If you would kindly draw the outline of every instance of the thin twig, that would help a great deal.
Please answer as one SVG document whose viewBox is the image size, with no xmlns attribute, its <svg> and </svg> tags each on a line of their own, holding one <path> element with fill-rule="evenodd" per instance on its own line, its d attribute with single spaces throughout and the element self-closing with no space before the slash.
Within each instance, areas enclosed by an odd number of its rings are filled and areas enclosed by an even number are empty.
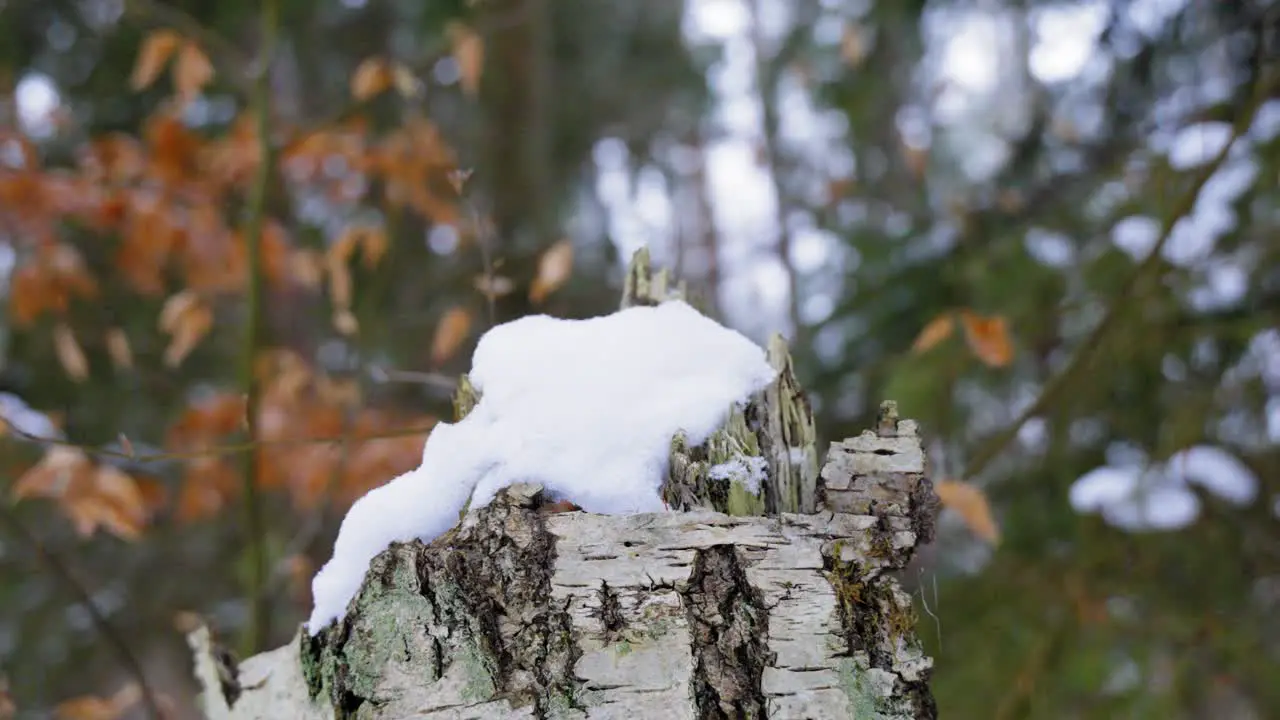
<svg viewBox="0 0 1280 720">
<path fill-rule="evenodd" d="M 474 227 L 476 243 L 480 252 L 486 285 L 484 295 L 485 295 L 488 318 L 488 325 L 491 327 L 496 324 L 496 301 L 493 289 L 496 281 L 491 248 L 489 248 L 487 226 L 483 222 L 479 212 L 474 203 L 468 202 L 472 222 Z"/>
<path fill-rule="evenodd" d="M 275 0 L 264 0 L 261 12 L 262 43 L 253 101 L 259 153 L 259 164 L 250 196 L 244 232 L 247 258 L 246 323 L 241 372 L 241 381 L 247 396 L 246 410 L 249 440 L 256 439 L 261 396 L 255 365 L 265 327 L 265 308 L 261 268 L 261 237 L 265 220 L 267 195 L 273 162 L 270 121 L 270 70 L 277 33 L 277 9 Z M 257 489 L 258 451 L 256 447 L 244 454 L 242 466 L 242 487 L 250 570 L 246 595 L 250 602 L 250 614 L 242 644 L 242 650 L 246 658 L 269 640 L 269 599 L 262 593 L 267 577 L 266 542 L 261 503 Z"/>
<path fill-rule="evenodd" d="M 98 608 L 92 599 L 92 595 L 55 553 L 50 550 L 35 536 L 6 504 L 0 502 L 0 517 L 18 539 L 31 547 L 59 580 L 76 598 L 84 607 L 97 631 L 116 654 L 128 673 L 132 675 L 137 684 L 148 715 L 153 720 L 161 720 L 163 716 L 157 697 L 150 684 L 138 659 L 120 634 Z"/>
<path fill-rule="evenodd" d="M 942 650 L 942 637 L 941 622 L 939 617 L 929 606 L 923 582 L 923 567 L 919 569 L 920 593 L 922 604 L 927 614 L 935 620 L 939 652 Z M 938 605 L 938 600 L 937 577 L 935 572 L 933 576 L 934 605 Z"/>
<path fill-rule="evenodd" d="M 369 371 L 369 376 L 374 382 L 381 383 L 395 382 L 425 385 L 452 393 L 456 391 L 458 386 L 458 377 L 432 372 L 408 371 L 386 368 L 379 366 L 372 366 Z"/>
<path fill-rule="evenodd" d="M 45 437 L 29 433 L 10 424 L 5 431 L 8 436 L 39 444 L 73 449 L 95 457 L 120 459 L 141 463 L 176 462 L 244 453 L 257 448 L 272 448 L 341 443 L 353 443 L 428 434 L 435 425 L 412 426 L 380 433 L 360 433 L 348 435 L 323 436 L 269 440 L 253 440 L 214 446 L 200 450 L 183 452 L 140 453 L 113 449 L 109 447 L 82 444 L 59 438 Z"/>
<path fill-rule="evenodd" d="M 755 73 L 763 126 L 763 147 L 770 183 L 775 196 L 774 222 L 777 232 L 775 246 L 776 256 L 788 280 L 787 314 L 791 329 L 791 342 L 804 345 L 803 322 L 800 310 L 800 275 L 792 258 L 793 237 L 787 220 L 792 204 L 782 178 L 782 152 L 778 136 L 780 121 L 777 104 L 777 75 L 772 65 L 786 58 L 766 58 L 762 14 L 761 0 L 752 0 L 748 4 L 748 11 L 751 17 L 750 34 L 756 61 Z"/>
<path fill-rule="evenodd" d="M 1104 343 L 1133 299 L 1138 289 L 1160 266 L 1161 256 L 1178 222 L 1192 213 L 1201 190 L 1226 160 L 1231 150 L 1249 128 L 1256 112 L 1280 78 L 1280 72 L 1259 78 L 1256 83 L 1250 107 L 1238 115 L 1232 134 L 1219 153 L 1196 173 L 1189 188 L 1175 201 L 1172 212 L 1165 218 L 1160 235 L 1148 254 L 1130 275 L 1110 302 L 1103 317 L 1086 338 L 1067 366 L 1047 383 L 1036 400 L 1005 428 L 985 443 L 974 455 L 962 477 L 972 478 L 981 473 L 1003 450 L 1029 420 L 1045 411 L 1088 367 L 1089 361 Z"/>
</svg>

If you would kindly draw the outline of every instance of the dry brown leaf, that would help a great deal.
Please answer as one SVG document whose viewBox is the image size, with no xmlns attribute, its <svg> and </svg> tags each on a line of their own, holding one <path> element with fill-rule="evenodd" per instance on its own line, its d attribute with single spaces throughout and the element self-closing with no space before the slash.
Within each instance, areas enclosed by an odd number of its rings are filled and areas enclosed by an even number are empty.
<svg viewBox="0 0 1280 720">
<path fill-rule="evenodd" d="M 337 407 L 344 407 L 357 408 L 361 403 L 361 386 L 359 380 L 354 378 L 338 379 L 322 376 L 317 379 L 316 388 L 316 394 L 322 402 Z"/>
<path fill-rule="evenodd" d="M 71 329 L 64 323 L 60 323 L 53 329 L 53 337 L 57 359 L 69 377 L 76 382 L 81 382 L 87 379 L 89 372 L 87 360 Z"/>
<path fill-rule="evenodd" d="M 845 25 L 841 40 L 840 54 L 846 65 L 851 68 L 859 67 L 868 54 L 869 47 L 866 30 L 856 24 Z"/>
<path fill-rule="evenodd" d="M 965 331 L 966 340 L 971 350 L 983 363 L 993 367 L 1005 367 L 1012 361 L 1013 352 L 1012 343 L 1005 318 L 998 316 L 983 317 L 968 311 L 962 311 L 960 315 Z"/>
<path fill-rule="evenodd" d="M 929 157 L 929 149 L 912 144 L 908 144 L 904 142 L 901 146 L 904 162 L 909 172 L 914 178 L 919 179 L 923 177 L 927 169 Z"/>
<path fill-rule="evenodd" d="M 422 91 L 422 84 L 407 67 L 399 63 L 394 63 L 391 68 L 393 80 L 393 84 L 396 89 L 403 97 L 410 98 L 417 97 Z"/>
<path fill-rule="evenodd" d="M 308 248 L 299 248 L 292 251 L 289 262 L 289 269 L 291 278 L 302 287 L 308 289 L 315 289 L 319 287 L 324 277 L 324 261 L 321 256 L 316 250 Z"/>
<path fill-rule="evenodd" d="M 442 364 L 455 354 L 470 332 L 472 321 L 471 312 L 461 307 L 454 307 L 445 313 L 436 329 L 433 340 L 431 352 L 432 362 L 437 365 Z"/>
<path fill-rule="evenodd" d="M 136 523 L 117 507 L 97 496 L 87 495 L 66 500 L 62 504 L 62 509 L 71 521 L 79 535 L 86 538 L 91 537 L 100 527 L 123 539 L 132 541 L 141 538 L 141 525 Z"/>
<path fill-rule="evenodd" d="M 282 560 L 291 594 L 300 604 L 305 605 L 311 603 L 311 581 L 316 569 L 314 563 L 305 555 L 300 553 L 289 556 Z"/>
<path fill-rule="evenodd" d="M 332 319 L 334 327 L 338 332 L 345 336 L 353 336 L 359 331 L 359 324 L 357 319 L 351 311 L 344 308 L 335 312 Z"/>
<path fill-rule="evenodd" d="M 463 90 L 466 94 L 474 96 L 479 90 L 484 61 L 484 40 L 470 28 L 458 22 L 451 22 L 447 30 L 451 43 L 453 56 L 459 67 L 460 81 Z"/>
<path fill-rule="evenodd" d="M 325 260 L 329 282 L 331 302 L 336 309 L 345 310 L 349 308 L 352 300 L 353 283 L 348 264 L 350 258 L 355 251 L 360 241 L 355 228 L 348 228 L 327 250 Z"/>
<path fill-rule="evenodd" d="M 9 682 L 6 676 L 0 674 L 0 720 L 10 720 L 16 715 L 17 707 L 12 698 L 10 690 Z"/>
<path fill-rule="evenodd" d="M 183 44 L 175 60 L 172 75 L 175 90 L 183 102 L 188 102 L 198 96 L 213 77 L 214 69 L 208 58 L 198 45 L 189 41 Z"/>
<path fill-rule="evenodd" d="M 394 79 L 391 67 L 387 60 L 381 57 L 370 57 L 360 62 L 353 74 L 350 83 L 350 91 L 354 100 L 362 102 L 382 93 L 392 86 Z"/>
<path fill-rule="evenodd" d="M 214 321 L 213 311 L 197 294 L 189 290 L 185 290 L 169 298 L 162 309 L 159 322 L 161 330 L 170 335 L 170 343 L 166 348 L 164 355 L 164 363 L 171 368 L 178 367 L 211 329 Z"/>
<path fill-rule="evenodd" d="M 174 513 L 179 521 L 187 522 L 216 515 L 235 494 L 238 480 L 236 473 L 223 458 L 209 457 L 198 457 L 188 463 Z"/>
<path fill-rule="evenodd" d="M 453 169 L 447 175 L 447 179 L 451 186 L 458 195 L 462 195 L 465 185 L 473 173 L 473 169 Z"/>
<path fill-rule="evenodd" d="M 954 318 L 952 314 L 946 313 L 934 318 L 923 328 L 913 343 L 912 350 L 917 353 L 926 352 L 950 337 L 954 328 Z"/>
<path fill-rule="evenodd" d="M 515 282 L 511 278 L 500 275 L 480 275 L 475 278 L 474 285 L 476 289 L 487 297 L 497 298 L 502 297 L 512 292 L 515 288 Z"/>
<path fill-rule="evenodd" d="M 121 328 L 113 327 L 106 332 L 106 342 L 108 353 L 116 369 L 125 370 L 132 368 L 133 360 L 131 348 L 127 336 Z"/>
<path fill-rule="evenodd" d="M 388 247 L 388 239 L 384 228 L 378 227 L 365 227 L 360 234 L 360 245 L 364 265 L 368 269 L 374 269 L 385 255 Z"/>
<path fill-rule="evenodd" d="M 10 489 L 11 498 L 15 501 L 32 497 L 42 497 L 59 499 L 72 492 L 78 492 L 91 478 L 92 465 L 87 455 L 79 449 L 62 446 L 52 446 L 38 462 L 17 479 Z"/>
<path fill-rule="evenodd" d="M 999 529 L 993 517 L 987 497 L 983 491 L 970 483 L 948 480 L 939 480 L 935 485 L 935 490 L 943 506 L 956 512 L 971 531 L 981 538 L 993 544 L 999 541 Z"/>
<path fill-rule="evenodd" d="M 572 243 L 567 240 L 562 240 L 551 247 L 540 257 L 537 273 L 531 285 L 529 296 L 530 301 L 534 303 L 540 303 L 551 293 L 563 285 L 571 276 L 574 256 Z"/>
<path fill-rule="evenodd" d="M 84 452 L 74 448 L 54 447 L 34 466 L 21 476 L 10 490 L 14 501 L 30 497 L 45 497 L 55 500 L 80 534 L 87 537 L 101 527 L 123 539 L 136 541 L 141 535 L 143 527 L 152 510 L 152 505 L 135 480 L 118 468 L 104 465 L 95 466 Z"/>
<path fill-rule="evenodd" d="M 144 39 L 130 78 L 130 86 L 135 91 L 140 91 L 152 85 L 159 76 L 174 53 L 182 43 L 182 37 L 171 30 L 161 29 L 153 32 Z"/>
<path fill-rule="evenodd" d="M 121 469 L 108 465 L 100 465 L 95 472 L 94 487 L 96 501 L 99 505 L 99 523 L 109 531 L 123 539 L 133 540 L 140 537 L 148 516 L 148 502 L 137 481 Z"/>
<path fill-rule="evenodd" d="M 182 315 L 200 303 L 199 295 L 191 290 L 183 290 L 169 297 L 161 309 L 157 325 L 158 329 L 167 334 L 173 334 Z"/>
<path fill-rule="evenodd" d="M 55 715 L 62 720 L 117 720 L 131 707 L 141 699 L 141 691 L 136 683 L 130 682 L 109 698 L 103 698 L 95 696 L 81 696 L 58 704 L 54 710 Z"/>
</svg>

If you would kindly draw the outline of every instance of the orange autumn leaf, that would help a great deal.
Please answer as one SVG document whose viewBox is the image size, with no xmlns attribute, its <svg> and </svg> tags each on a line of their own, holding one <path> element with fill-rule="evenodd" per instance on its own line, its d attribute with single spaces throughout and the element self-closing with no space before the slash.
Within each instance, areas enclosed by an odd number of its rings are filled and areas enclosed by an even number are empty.
<svg viewBox="0 0 1280 720">
<path fill-rule="evenodd" d="M 89 495 L 69 499 L 63 503 L 63 510 L 71 520 L 78 534 L 86 538 L 91 537 L 100 527 L 123 540 L 134 541 L 141 537 L 142 525 L 129 514 L 113 504 L 97 496 Z"/>
<path fill-rule="evenodd" d="M 81 696 L 58 704 L 54 710 L 55 716 L 61 720 L 116 720 L 141 699 L 141 692 L 137 683 L 128 683 L 112 696 L 105 698 L 94 696 Z"/>
<path fill-rule="evenodd" d="M 955 511 L 974 534 L 987 541 L 994 544 L 999 541 L 999 529 L 994 519 L 987 497 L 983 491 L 970 483 L 948 480 L 940 480 L 935 485 L 935 491 L 944 507 Z"/>
<path fill-rule="evenodd" d="M 290 252 L 288 262 L 288 273 L 290 278 L 301 287 L 307 289 L 317 289 L 323 281 L 325 270 L 324 261 L 318 251 L 310 248 L 297 248 Z"/>
<path fill-rule="evenodd" d="M 374 269 L 387 251 L 388 241 L 385 229 L 376 226 L 355 224 L 347 227 L 328 249 L 327 259 L 331 267 L 346 264 L 358 248 L 364 265 L 367 269 Z"/>
<path fill-rule="evenodd" d="M 403 97 L 410 98 L 418 96 L 422 91 L 422 84 L 408 68 L 398 63 L 392 66 L 393 84 L 396 89 Z"/>
<path fill-rule="evenodd" d="M 368 227 L 363 229 L 360 238 L 360 245 L 362 253 L 362 259 L 367 269 L 374 269 L 386 253 L 388 246 L 387 236 L 383 228 Z"/>
<path fill-rule="evenodd" d="M 511 293 L 515 288 L 515 282 L 511 278 L 500 275 L 487 274 L 476 276 L 473 282 L 475 289 L 487 297 L 495 299 Z"/>
<path fill-rule="evenodd" d="M 843 30 L 840 46 L 840 55 L 847 66 L 855 69 L 859 67 L 868 55 L 871 45 L 868 41 L 870 33 L 857 24 L 847 24 Z"/>
<path fill-rule="evenodd" d="M 182 37 L 172 30 L 161 29 L 151 33 L 144 39 L 130 78 L 130 87 L 135 91 L 141 91 L 153 84 L 163 70 L 173 54 L 182 43 Z"/>
<path fill-rule="evenodd" d="M 54 328 L 53 337 L 57 359 L 69 377 L 76 382 L 81 382 L 88 378 L 89 373 L 88 362 L 82 350 L 71 329 L 65 323 L 60 323 Z"/>
<path fill-rule="evenodd" d="M 148 499 L 137 481 L 121 469 L 108 465 L 99 465 L 95 473 L 92 511 L 99 525 L 121 539 L 132 540 L 140 537 L 149 515 Z"/>
<path fill-rule="evenodd" d="M 173 84 L 178 95 L 185 103 L 198 96 L 214 75 L 214 68 L 207 57 L 197 44 L 191 42 L 186 42 L 182 46 L 173 65 Z"/>
<path fill-rule="evenodd" d="M 920 353 L 926 352 L 947 339 L 954 330 L 954 317 L 949 313 L 938 316 L 929 322 L 921 331 L 913 343 L 912 348 L 913 352 Z"/>
<path fill-rule="evenodd" d="M 14 501 L 32 497 L 44 497 L 55 501 L 82 536 L 88 537 L 101 528 L 123 539 L 134 540 L 138 538 L 152 510 L 147 496 L 133 478 L 120 469 L 106 465 L 95 466 L 85 453 L 77 449 L 55 446 L 34 466 L 21 476 L 10 490 Z"/>
<path fill-rule="evenodd" d="M 346 231 L 326 249 L 325 264 L 328 276 L 331 302 L 338 311 L 346 310 L 351 306 L 353 287 L 353 282 L 348 263 L 358 246 L 359 238 L 355 232 Z M 335 312 L 335 326 L 338 319 Z"/>
<path fill-rule="evenodd" d="M 432 362 L 437 365 L 441 364 L 454 355 L 471 330 L 472 318 L 470 312 L 460 307 L 454 307 L 445 313 L 436 329 L 431 350 Z"/>
<path fill-rule="evenodd" d="M 12 695 L 9 688 L 9 682 L 6 676 L 0 674 L 0 720 L 10 720 L 16 715 L 17 709 L 16 703 L 12 700 Z"/>
<path fill-rule="evenodd" d="M 1013 351 L 1012 343 L 1005 318 L 998 316 L 983 317 L 968 311 L 962 311 L 960 315 L 967 343 L 971 350 L 983 363 L 993 367 L 1005 367 L 1012 361 Z"/>
<path fill-rule="evenodd" d="M 130 369 L 133 365 L 133 354 L 127 336 L 121 328 L 113 327 L 106 332 L 106 344 L 108 352 L 113 364 L 117 369 L 124 370 Z"/>
<path fill-rule="evenodd" d="M 92 464 L 87 455 L 79 449 L 62 446 L 55 446 L 50 448 L 38 462 L 19 477 L 10 488 L 10 495 L 15 502 L 27 498 L 42 497 L 58 500 L 72 492 L 78 492 L 91 478 Z"/>
<path fill-rule="evenodd" d="M 385 58 L 377 57 L 371 57 L 361 61 L 352 75 L 350 82 L 350 91 L 353 98 L 357 101 L 364 101 L 382 93 L 391 87 L 395 80 L 394 74 L 390 64 Z"/>
<path fill-rule="evenodd" d="M 199 457 L 188 463 L 181 490 L 177 499 L 175 515 L 179 521 L 188 522 L 216 515 L 235 495 L 237 479 L 236 473 L 223 459 L 212 457 Z"/>
<path fill-rule="evenodd" d="M 359 332 L 359 321 L 351 311 L 346 309 L 339 309 L 333 314 L 332 321 L 333 327 L 341 334 L 349 337 L 354 335 Z"/>
<path fill-rule="evenodd" d="M 222 393 L 205 399 L 187 408 L 169 428 L 166 443 L 170 449 L 179 452 L 199 452 L 207 450 L 222 438 L 244 428 L 246 421 L 246 398 L 238 393 Z"/>
<path fill-rule="evenodd" d="M 177 368 L 212 328 L 214 319 L 212 309 L 192 290 L 184 290 L 170 297 L 162 309 L 159 321 L 159 328 L 170 336 L 170 342 L 164 353 L 164 361 L 167 367 Z"/>
<path fill-rule="evenodd" d="M 537 273 L 531 285 L 529 296 L 530 301 L 534 303 L 540 303 L 550 294 L 563 285 L 570 277 L 572 272 L 574 255 L 572 242 L 563 240 L 550 247 L 540 258 Z"/>
<path fill-rule="evenodd" d="M 484 41 L 474 30 L 458 22 L 450 22 L 447 31 L 451 42 L 453 58 L 458 65 L 462 89 L 467 94 L 473 96 L 478 93 L 484 61 Z"/>
</svg>

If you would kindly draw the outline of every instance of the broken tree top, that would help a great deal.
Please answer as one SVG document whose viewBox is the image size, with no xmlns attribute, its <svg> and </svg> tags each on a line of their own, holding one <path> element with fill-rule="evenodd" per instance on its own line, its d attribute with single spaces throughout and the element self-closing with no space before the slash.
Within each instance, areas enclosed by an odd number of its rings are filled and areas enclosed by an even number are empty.
<svg viewBox="0 0 1280 720">
<path fill-rule="evenodd" d="M 421 466 L 369 492 L 352 506 L 340 528 L 333 557 L 313 579 L 314 609 L 307 626 L 313 636 L 343 613 L 359 589 L 371 560 L 393 542 L 420 539 L 426 543 L 453 527 L 464 507 L 484 507 L 501 488 L 520 482 L 540 483 L 551 497 L 567 499 L 591 513 L 630 514 L 665 510 L 659 491 L 667 475 L 673 440 L 680 434 L 691 447 L 701 445 L 725 423 L 735 405 L 740 407 L 779 376 L 763 349 L 741 335 L 718 324 L 678 299 L 648 307 L 642 306 L 587 320 L 565 320 L 542 316 L 526 317 L 491 329 L 481 339 L 473 356 L 469 380 L 480 396 L 479 403 L 457 424 L 438 423 L 425 444 Z"/>
</svg>

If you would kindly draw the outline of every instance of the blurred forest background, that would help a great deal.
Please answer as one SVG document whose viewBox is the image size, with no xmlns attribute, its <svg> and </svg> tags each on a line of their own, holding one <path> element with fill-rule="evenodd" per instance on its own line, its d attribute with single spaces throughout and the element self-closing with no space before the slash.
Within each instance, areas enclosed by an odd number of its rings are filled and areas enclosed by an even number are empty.
<svg viewBox="0 0 1280 720">
<path fill-rule="evenodd" d="M 946 718 L 1280 718 L 1280 3 L 1261 0 L 218 0 L 0 0 L 0 409 L 6 421 L 0 448 L 0 717 L 145 718 L 150 697 L 174 717 L 195 717 L 182 628 L 200 613 L 242 654 L 285 643 L 310 608 L 309 582 L 351 500 L 415 464 L 433 419 L 450 416 L 451 386 L 487 326 L 533 312 L 584 318 L 615 309 L 625 260 L 641 245 L 684 278 L 705 309 L 756 339 L 787 335 L 826 441 L 867 428 L 884 397 L 924 425 L 945 506 L 939 539 L 903 578 L 916 595 L 940 710 Z"/>
</svg>

